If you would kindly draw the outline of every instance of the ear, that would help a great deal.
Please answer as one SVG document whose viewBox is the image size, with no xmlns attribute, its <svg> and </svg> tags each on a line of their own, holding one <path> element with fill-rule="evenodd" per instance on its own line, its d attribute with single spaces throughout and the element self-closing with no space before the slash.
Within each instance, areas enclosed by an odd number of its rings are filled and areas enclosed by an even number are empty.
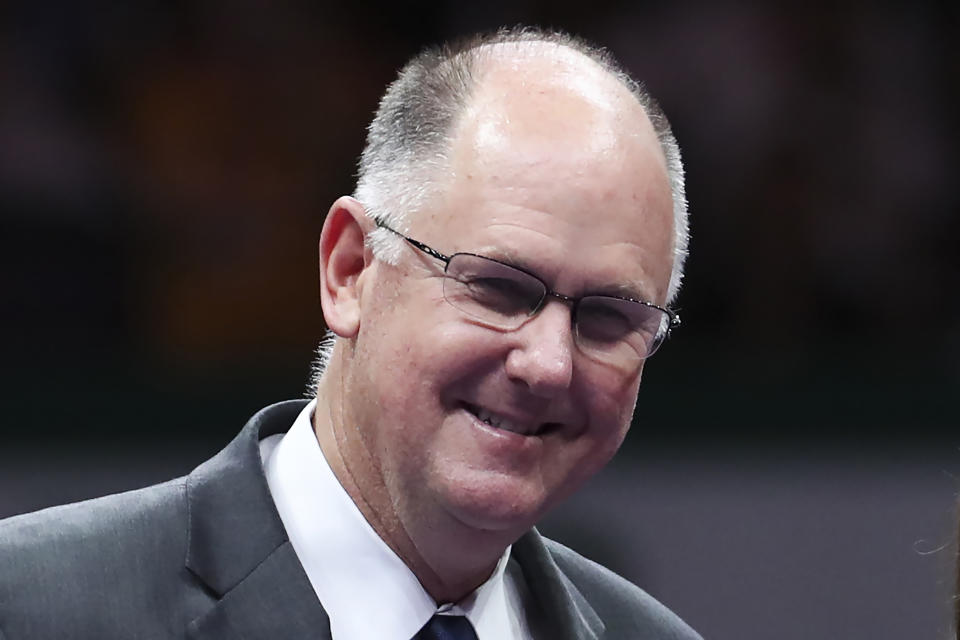
<svg viewBox="0 0 960 640">
<path fill-rule="evenodd" d="M 367 215 L 363 206 L 355 199 L 345 196 L 335 201 L 326 217 L 321 233 L 319 247 L 319 262 L 321 302 L 324 318 L 329 329 L 342 338 L 355 337 L 360 328 L 360 293 L 362 276 L 373 263 L 372 252 L 364 244 L 365 235 L 373 226 L 373 222 Z"/>
</svg>

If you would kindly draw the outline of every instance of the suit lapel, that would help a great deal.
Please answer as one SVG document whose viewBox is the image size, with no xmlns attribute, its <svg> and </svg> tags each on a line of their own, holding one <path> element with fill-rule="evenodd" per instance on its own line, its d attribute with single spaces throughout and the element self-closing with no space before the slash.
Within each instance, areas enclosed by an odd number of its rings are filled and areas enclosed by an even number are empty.
<svg viewBox="0 0 960 640">
<path fill-rule="evenodd" d="M 220 640 L 224 638 L 248 640 L 273 640 L 278 638 L 331 640 L 328 618 L 321 606 L 290 544 L 286 543 L 278 548 L 251 573 L 225 595 L 208 613 L 194 621 L 187 630 L 190 640 Z"/>
<path fill-rule="evenodd" d="M 236 438 L 220 453 L 196 469 L 187 479 L 187 494 L 189 513 L 189 535 L 186 565 L 207 587 L 217 600 L 211 609 L 188 626 L 189 637 L 196 639 L 231 638 L 257 639 L 276 638 L 330 638 L 329 622 L 288 539 L 270 494 L 259 454 L 259 439 L 288 430 L 305 404 L 304 400 L 274 404 L 255 415 Z"/>
<path fill-rule="evenodd" d="M 558 567 L 539 533 L 534 528 L 513 545 L 512 555 L 520 565 L 526 583 L 533 597 L 532 607 L 527 614 L 534 636 L 562 640 L 598 640 L 604 636 L 604 624 L 593 608 L 581 593 Z"/>
</svg>

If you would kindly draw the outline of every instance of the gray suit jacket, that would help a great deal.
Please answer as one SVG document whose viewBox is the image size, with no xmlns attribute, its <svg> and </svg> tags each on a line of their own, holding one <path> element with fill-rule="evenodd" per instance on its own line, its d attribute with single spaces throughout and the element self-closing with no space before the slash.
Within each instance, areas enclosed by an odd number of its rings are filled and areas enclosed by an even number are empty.
<svg viewBox="0 0 960 640">
<path fill-rule="evenodd" d="M 289 429 L 305 402 L 292 400 L 261 410 L 226 448 L 185 477 L 145 489 L 59 507 L 0 521 L 0 640 L 101 639 L 245 639 L 330 638 L 328 620 L 288 539 L 271 497 L 262 468 L 258 445 L 261 438 Z M 534 609 L 528 614 L 538 639 L 647 639 L 693 640 L 700 637 L 653 598 L 620 577 L 533 531 L 516 542 L 513 554 L 533 595 Z"/>
</svg>

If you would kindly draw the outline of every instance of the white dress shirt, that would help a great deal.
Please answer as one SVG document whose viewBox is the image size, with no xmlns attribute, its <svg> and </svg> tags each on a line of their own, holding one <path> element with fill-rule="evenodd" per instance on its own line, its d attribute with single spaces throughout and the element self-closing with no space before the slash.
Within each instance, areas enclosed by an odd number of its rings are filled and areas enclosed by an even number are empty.
<svg viewBox="0 0 960 640">
<path fill-rule="evenodd" d="M 517 562 L 509 562 L 510 548 L 505 551 L 491 577 L 463 601 L 439 607 L 404 563 L 374 531 L 339 482 L 323 455 L 312 426 L 315 399 L 305 407 L 287 433 L 271 436 L 261 441 L 260 450 L 268 485 L 292 546 L 329 618 L 333 640 L 410 640 L 436 612 L 463 615 L 470 620 L 480 640 L 531 640 L 522 605 L 528 596 Z"/>
</svg>

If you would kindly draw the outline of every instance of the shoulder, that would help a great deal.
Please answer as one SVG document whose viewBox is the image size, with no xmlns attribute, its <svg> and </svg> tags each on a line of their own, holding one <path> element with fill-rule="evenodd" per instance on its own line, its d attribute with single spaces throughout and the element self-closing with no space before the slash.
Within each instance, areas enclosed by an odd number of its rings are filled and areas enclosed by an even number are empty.
<svg viewBox="0 0 960 640">
<path fill-rule="evenodd" d="M 564 578 L 584 597 L 603 622 L 609 638 L 638 638 L 637 633 L 663 640 L 702 640 L 701 636 L 670 610 L 646 592 L 621 576 L 565 546 L 547 538 L 542 538 L 544 545 Z"/>
<path fill-rule="evenodd" d="M 106 618 L 134 615 L 147 617 L 170 615 L 159 603 L 171 602 L 183 581 L 190 581 L 184 570 L 188 528 L 184 478 L 147 488 L 53 508 L 0 521 L 0 627 L 10 637 L 50 637 L 62 632 L 72 637 L 94 637 L 107 623 Z"/>
<path fill-rule="evenodd" d="M 288 429 L 307 401 L 290 401 L 270 406 L 255 414 L 229 445 L 184 477 L 148 488 L 40 511 L 0 521 L 0 640 L 18 640 L 22 638 L 154 638 L 181 637 L 187 622 L 205 614 L 223 592 L 232 588 L 286 540 L 285 531 L 274 506 L 261 465 L 259 439 Z"/>
<path fill-rule="evenodd" d="M 14 572 L 29 559 L 35 569 L 56 559 L 61 565 L 73 555 L 79 560 L 94 561 L 91 557 L 81 558 L 82 554 L 98 552 L 97 560 L 116 558 L 128 551 L 138 550 L 158 552 L 177 545 L 171 540 L 169 528 L 186 521 L 185 478 L 171 481 L 142 489 L 50 508 L 0 521 L 0 567 Z"/>
</svg>

